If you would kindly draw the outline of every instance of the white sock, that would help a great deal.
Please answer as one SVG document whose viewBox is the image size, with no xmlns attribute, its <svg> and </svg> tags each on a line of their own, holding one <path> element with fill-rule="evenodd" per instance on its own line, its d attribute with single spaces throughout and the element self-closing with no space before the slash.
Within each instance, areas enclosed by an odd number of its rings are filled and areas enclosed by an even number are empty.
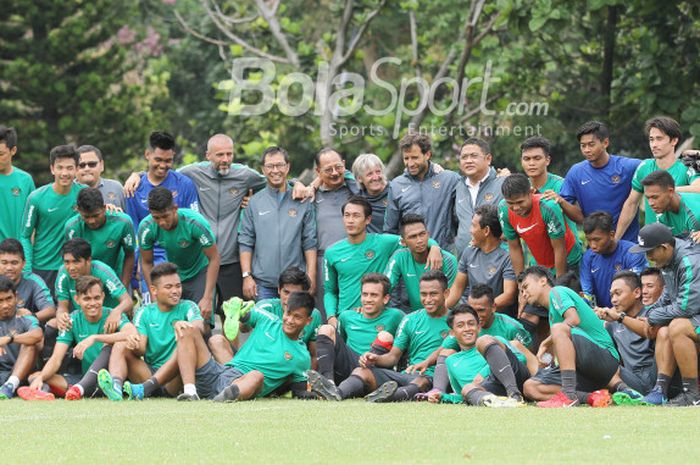
<svg viewBox="0 0 700 465">
<path fill-rule="evenodd" d="M 13 375 L 8 378 L 8 379 L 6 383 L 12 387 L 13 392 L 16 390 L 20 383 L 20 381 L 18 377 Z"/>
<path fill-rule="evenodd" d="M 78 389 L 82 397 L 83 394 L 84 396 L 84 388 L 79 384 L 75 384 L 74 386 Z"/>
<path fill-rule="evenodd" d="M 195 385 L 193 384 L 184 384 L 183 389 L 185 394 L 187 394 L 191 396 L 197 395 L 197 391 Z"/>
</svg>

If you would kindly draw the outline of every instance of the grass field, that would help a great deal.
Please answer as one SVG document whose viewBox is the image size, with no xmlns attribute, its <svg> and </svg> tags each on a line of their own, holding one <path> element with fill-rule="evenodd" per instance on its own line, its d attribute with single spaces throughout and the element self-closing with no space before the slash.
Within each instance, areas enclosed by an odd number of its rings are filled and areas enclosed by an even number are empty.
<svg viewBox="0 0 700 465">
<path fill-rule="evenodd" d="M 432 405 L 419 403 L 372 405 L 359 400 L 336 403 L 275 399 L 221 405 L 210 402 L 180 403 L 170 400 L 114 403 L 104 400 L 73 402 L 32 403 L 14 399 L 0 403 L 1 424 L 0 459 L 4 464 L 65 463 L 217 464 L 226 463 L 269 464 L 476 464 L 491 463 L 514 464 L 625 464 L 656 463 L 671 464 L 698 463 L 700 455 L 700 409 L 628 408 L 544 410 L 533 407 L 500 410 L 449 405 Z"/>
</svg>

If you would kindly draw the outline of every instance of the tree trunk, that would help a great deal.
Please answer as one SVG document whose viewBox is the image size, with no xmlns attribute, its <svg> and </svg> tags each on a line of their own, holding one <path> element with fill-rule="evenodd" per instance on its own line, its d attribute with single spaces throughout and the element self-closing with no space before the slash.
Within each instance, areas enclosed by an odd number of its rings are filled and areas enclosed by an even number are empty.
<svg viewBox="0 0 700 465">
<path fill-rule="evenodd" d="M 603 97 L 603 114 L 609 118 L 611 106 L 611 89 L 613 77 L 614 54 L 616 35 L 616 30 L 618 19 L 618 13 L 617 6 L 613 5 L 607 7 L 607 18 L 604 33 L 604 53 L 603 66 L 601 78 L 601 93 Z"/>
</svg>

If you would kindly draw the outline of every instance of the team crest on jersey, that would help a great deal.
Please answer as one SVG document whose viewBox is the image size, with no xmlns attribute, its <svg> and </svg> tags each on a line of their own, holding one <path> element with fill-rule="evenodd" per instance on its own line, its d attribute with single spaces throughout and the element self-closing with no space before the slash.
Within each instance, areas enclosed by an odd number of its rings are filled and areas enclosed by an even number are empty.
<svg viewBox="0 0 700 465">
<path fill-rule="evenodd" d="M 25 300 L 18 297 L 16 303 L 17 308 L 24 308 L 26 303 Z"/>
<path fill-rule="evenodd" d="M 375 329 L 379 332 L 384 331 L 384 325 L 378 324 L 380 325 L 376 325 Z"/>
<path fill-rule="evenodd" d="M 287 360 L 291 360 L 293 358 L 291 354 L 289 352 L 285 352 L 284 354 L 284 358 Z"/>
<path fill-rule="evenodd" d="M 617 184 L 620 183 L 621 179 L 620 176 L 616 175 L 613 175 L 611 178 L 611 180 L 613 184 Z"/>
<path fill-rule="evenodd" d="M 186 240 L 182 239 L 184 240 L 179 241 L 178 245 L 182 248 L 185 248 L 189 246 L 190 244 L 190 242 Z"/>
<path fill-rule="evenodd" d="M 11 193 L 15 196 L 19 196 L 21 192 L 22 191 L 18 188 L 20 187 L 14 187 L 11 189 Z"/>
<path fill-rule="evenodd" d="M 297 210 L 295 209 L 289 209 L 288 212 L 289 217 L 291 217 L 293 218 L 297 216 Z"/>
<path fill-rule="evenodd" d="M 172 195 L 174 199 L 178 196 L 178 192 L 176 191 L 172 191 Z"/>
<path fill-rule="evenodd" d="M 486 201 L 490 201 L 493 200 L 494 196 L 492 193 L 486 193 L 484 196 L 484 200 Z"/>
<path fill-rule="evenodd" d="M 440 334 L 443 339 L 447 337 L 448 333 L 448 331 L 444 330 L 440 332 Z"/>
<path fill-rule="evenodd" d="M 493 276 L 497 271 L 496 267 L 492 266 L 491 265 L 488 269 L 488 271 L 489 275 Z"/>
<path fill-rule="evenodd" d="M 105 243 L 106 247 L 110 248 L 114 248 L 116 246 L 116 242 L 112 240 L 110 240 Z"/>
<path fill-rule="evenodd" d="M 388 201 L 389 200 L 385 199 L 382 201 L 382 205 L 385 207 L 389 206 L 388 205 Z"/>
<path fill-rule="evenodd" d="M 622 269 L 622 264 L 618 263 L 617 262 L 614 266 L 614 267 L 616 271 L 621 271 Z"/>
<path fill-rule="evenodd" d="M 374 258 L 375 254 L 376 253 L 372 250 L 369 250 L 365 252 L 365 257 L 370 260 Z"/>
<path fill-rule="evenodd" d="M 441 185 L 440 181 L 436 180 L 432 182 L 432 187 L 436 189 L 438 189 L 442 186 Z"/>
<path fill-rule="evenodd" d="M 115 200 L 116 198 L 116 194 L 113 192 L 108 192 L 107 194 L 107 198 L 110 200 Z"/>
<path fill-rule="evenodd" d="M 236 196 L 239 192 L 239 190 L 235 188 L 232 188 L 228 189 L 228 191 L 231 196 Z"/>
</svg>

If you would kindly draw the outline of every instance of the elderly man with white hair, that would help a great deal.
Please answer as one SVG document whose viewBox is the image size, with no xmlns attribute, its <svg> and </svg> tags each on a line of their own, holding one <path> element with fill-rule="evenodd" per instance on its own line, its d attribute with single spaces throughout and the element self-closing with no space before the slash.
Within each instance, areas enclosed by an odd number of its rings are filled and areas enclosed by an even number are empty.
<svg viewBox="0 0 700 465">
<path fill-rule="evenodd" d="M 367 231 L 373 233 L 382 233 L 385 211 L 388 203 L 389 185 L 385 173 L 385 167 L 382 161 L 377 155 L 368 153 L 359 155 L 354 162 L 352 166 L 352 172 L 359 184 L 361 189 L 360 195 L 366 198 L 372 207 L 372 218 L 371 223 L 367 226 Z"/>
</svg>

